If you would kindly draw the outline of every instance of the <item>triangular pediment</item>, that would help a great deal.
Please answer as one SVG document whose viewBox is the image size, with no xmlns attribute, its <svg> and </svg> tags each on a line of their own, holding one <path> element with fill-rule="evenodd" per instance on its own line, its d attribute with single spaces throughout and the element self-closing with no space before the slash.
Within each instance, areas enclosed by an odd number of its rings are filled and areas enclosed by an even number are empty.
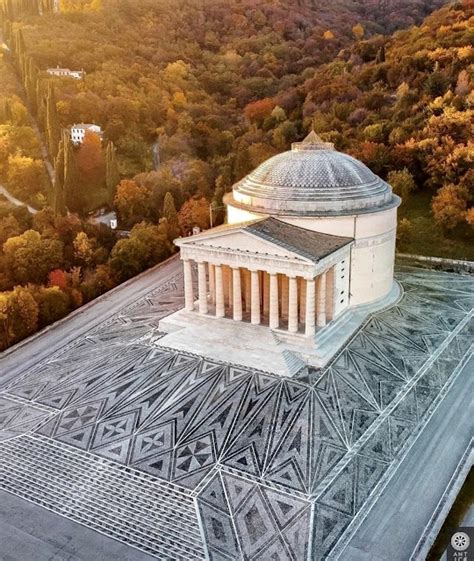
<svg viewBox="0 0 474 561">
<path fill-rule="evenodd" d="M 180 247 L 192 247 L 205 249 L 209 251 L 215 250 L 218 251 L 227 250 L 232 252 L 239 251 L 247 254 L 271 256 L 282 258 L 298 260 L 304 263 L 310 263 L 311 260 L 302 256 L 297 253 L 274 242 L 269 240 L 263 239 L 239 227 L 234 228 L 209 230 L 210 231 L 198 235 L 176 240 L 176 244 Z"/>
</svg>

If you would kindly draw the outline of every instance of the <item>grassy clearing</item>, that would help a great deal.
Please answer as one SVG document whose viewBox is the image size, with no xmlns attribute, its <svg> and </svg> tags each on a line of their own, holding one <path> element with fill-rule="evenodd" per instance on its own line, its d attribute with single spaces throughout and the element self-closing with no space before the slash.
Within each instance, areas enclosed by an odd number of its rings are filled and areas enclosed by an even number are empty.
<svg viewBox="0 0 474 561">
<path fill-rule="evenodd" d="M 432 193 L 421 192 L 412 195 L 399 209 L 399 220 L 403 218 L 409 219 L 412 225 L 412 232 L 411 239 L 398 246 L 398 251 L 421 255 L 459 259 L 474 260 L 474 231 L 467 225 L 459 227 L 451 232 L 444 232 L 435 222 L 431 214 L 430 205 Z"/>
</svg>

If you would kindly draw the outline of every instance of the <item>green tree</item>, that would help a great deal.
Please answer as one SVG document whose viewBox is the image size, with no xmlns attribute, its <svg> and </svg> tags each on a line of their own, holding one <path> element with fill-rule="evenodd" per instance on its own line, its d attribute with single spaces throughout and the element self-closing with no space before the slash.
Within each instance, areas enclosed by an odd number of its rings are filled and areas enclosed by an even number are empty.
<svg viewBox="0 0 474 561">
<path fill-rule="evenodd" d="M 120 181 L 120 175 L 116 155 L 116 151 L 113 143 L 109 142 L 107 145 L 105 159 L 106 170 L 105 177 L 106 187 L 109 194 L 109 198 L 110 202 L 113 202 L 115 196 L 116 188 Z"/>
<path fill-rule="evenodd" d="M 65 133 L 63 137 L 64 163 L 64 194 L 66 207 L 72 212 L 76 212 L 80 214 L 84 213 L 86 204 L 85 198 L 79 183 L 79 176 L 72 144 L 68 133 Z"/>
<path fill-rule="evenodd" d="M 170 255 L 172 249 L 168 237 L 165 225 L 155 225 L 144 223 L 135 225 L 128 239 L 119 240 L 112 250 L 109 263 L 112 269 L 121 281 L 125 280 L 158 263 Z"/>
<path fill-rule="evenodd" d="M 38 321 L 40 328 L 48 325 L 64 317 L 68 313 L 70 303 L 68 295 L 62 291 L 59 287 L 54 286 L 52 287 L 42 287 L 33 294 L 39 310 Z"/>
<path fill-rule="evenodd" d="M 61 267 L 63 258 L 63 245 L 59 240 L 43 238 L 36 230 L 28 230 L 19 236 L 9 238 L 3 245 L 3 250 L 5 258 L 5 263 L 11 277 L 14 282 L 25 284 L 30 282 L 40 284 L 46 281 L 48 273 L 53 269 Z"/>
<path fill-rule="evenodd" d="M 397 195 L 401 196 L 404 201 L 408 199 L 411 193 L 416 189 L 416 185 L 412 175 L 407 168 L 403 169 L 389 172 L 388 177 L 388 183 L 392 186 L 393 190 Z"/>
<path fill-rule="evenodd" d="M 10 342 L 21 340 L 36 331 L 38 327 L 39 308 L 29 289 L 17 285 L 8 296 L 6 309 L 7 315 L 7 327 L 9 334 Z"/>
<path fill-rule="evenodd" d="M 170 239 L 172 240 L 178 236 L 179 232 L 179 227 L 178 214 L 175 206 L 174 199 L 171 193 L 167 192 L 164 199 L 163 209 L 162 216 L 167 220 L 168 224 Z"/>
<path fill-rule="evenodd" d="M 61 129 L 57 109 L 55 93 L 52 85 L 50 82 L 46 100 L 46 135 L 47 137 L 49 150 L 52 158 L 56 158 L 61 138 Z"/>
<path fill-rule="evenodd" d="M 66 215 L 67 211 L 66 204 L 66 200 L 64 186 L 64 174 L 65 166 L 64 162 L 65 150 L 65 143 L 69 143 L 69 140 L 63 133 L 59 146 L 57 155 L 55 161 L 55 173 L 53 187 L 53 208 L 56 215 Z"/>
</svg>

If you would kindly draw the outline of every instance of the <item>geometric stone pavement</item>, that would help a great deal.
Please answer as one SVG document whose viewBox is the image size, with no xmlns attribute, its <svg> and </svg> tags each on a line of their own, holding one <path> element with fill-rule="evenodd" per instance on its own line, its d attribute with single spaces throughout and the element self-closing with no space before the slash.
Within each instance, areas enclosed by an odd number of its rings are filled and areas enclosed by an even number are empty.
<svg viewBox="0 0 474 561">
<path fill-rule="evenodd" d="M 369 508 L 438 403 L 449 389 L 461 364 L 472 350 L 474 293 L 470 277 L 405 268 L 396 273 L 404 292 L 398 304 L 371 316 L 326 368 L 303 370 L 296 379 L 281 378 L 273 374 L 161 347 L 158 320 L 182 305 L 182 281 L 179 277 L 161 286 L 12 381 L 0 386 L 0 486 L 20 495 L 18 480 L 26 477 L 34 458 L 12 461 L 15 456 L 23 458 L 31 447 L 40 459 L 47 457 L 49 448 L 62 451 L 65 465 L 81 460 L 81 469 L 42 481 L 53 498 L 58 477 L 63 483 L 84 477 L 86 461 L 115 481 L 117 469 L 127 469 L 115 483 L 124 487 L 137 476 L 144 485 L 164 485 L 177 505 L 195 501 L 199 519 L 189 508 L 183 512 L 183 536 L 200 530 L 202 538 L 191 539 L 187 550 L 179 550 L 180 534 L 174 539 L 175 547 L 159 542 L 169 530 L 166 516 L 153 543 L 133 535 L 124 537 L 110 521 L 113 514 L 104 509 L 87 524 L 165 559 L 259 560 L 321 560 L 336 552 L 358 518 Z M 8 455 L 11 476 L 1 471 L 2 454 Z M 48 507 L 74 519 L 72 509 L 64 511 L 50 500 Z M 33 486 L 25 497 L 38 503 L 42 499 Z M 124 514 L 134 506 L 126 496 L 121 503 Z M 44 461 L 40 460 L 36 470 L 55 469 Z M 90 493 L 98 492 L 95 480 L 90 484 Z M 68 494 L 66 502 L 79 500 L 74 494 Z M 144 503 L 141 515 L 151 508 Z"/>
</svg>

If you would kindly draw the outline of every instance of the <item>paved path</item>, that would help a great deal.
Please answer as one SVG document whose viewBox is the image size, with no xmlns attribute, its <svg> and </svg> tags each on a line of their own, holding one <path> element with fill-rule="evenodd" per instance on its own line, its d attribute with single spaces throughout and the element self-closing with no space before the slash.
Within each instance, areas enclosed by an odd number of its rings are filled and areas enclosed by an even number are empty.
<svg viewBox="0 0 474 561">
<path fill-rule="evenodd" d="M 4 381 L 15 376 L 19 372 L 31 368 L 43 359 L 81 335 L 84 331 L 88 330 L 123 308 L 125 303 L 129 303 L 143 296 L 157 286 L 176 276 L 181 271 L 180 258 L 176 255 L 167 261 L 147 271 L 141 275 L 121 285 L 85 306 L 81 307 L 77 311 L 9 350 L 0 354 L 0 380 Z M 24 346 L 28 345 L 27 352 L 24 351 Z"/>
<path fill-rule="evenodd" d="M 471 397 L 474 393 L 474 360 L 472 356 L 464 367 L 455 383 L 402 463 L 382 495 L 361 525 L 338 559 L 356 561 L 405 561 L 409 559 L 417 544 L 448 483 L 469 443 L 474 429 L 474 417 Z M 436 463 L 436 470 L 429 468 Z"/>
<path fill-rule="evenodd" d="M 38 212 L 38 210 L 23 202 L 18 199 L 11 194 L 4 186 L 0 185 L 0 193 L 4 195 L 13 205 L 18 206 L 26 206 L 28 210 L 31 214 L 34 214 Z"/>
</svg>

